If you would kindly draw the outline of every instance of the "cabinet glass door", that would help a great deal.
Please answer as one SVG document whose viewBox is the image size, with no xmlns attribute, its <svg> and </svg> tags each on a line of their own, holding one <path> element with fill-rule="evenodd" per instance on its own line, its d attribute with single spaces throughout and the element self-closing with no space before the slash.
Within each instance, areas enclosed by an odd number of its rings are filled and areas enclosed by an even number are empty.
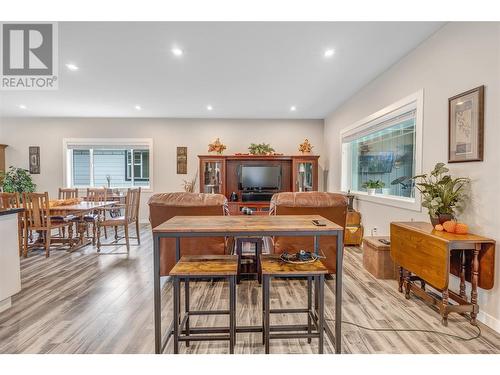
<svg viewBox="0 0 500 375">
<path fill-rule="evenodd" d="M 314 170 L 312 162 L 298 162 L 297 165 L 296 175 L 297 177 L 296 185 L 297 191 L 302 192 L 313 191 L 313 170 Z"/>
<path fill-rule="evenodd" d="M 222 161 L 206 161 L 204 164 L 203 183 L 204 189 L 203 193 L 208 193 L 217 194 L 222 193 Z"/>
</svg>

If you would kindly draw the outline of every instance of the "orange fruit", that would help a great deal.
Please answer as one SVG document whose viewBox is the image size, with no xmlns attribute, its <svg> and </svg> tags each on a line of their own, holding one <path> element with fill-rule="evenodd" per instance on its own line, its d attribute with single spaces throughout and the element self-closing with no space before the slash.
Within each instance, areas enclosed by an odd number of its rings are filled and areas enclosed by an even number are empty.
<svg viewBox="0 0 500 375">
<path fill-rule="evenodd" d="M 437 224 L 434 229 L 437 231 L 443 231 L 444 229 L 442 225 L 441 224 Z"/>
<path fill-rule="evenodd" d="M 454 221 L 447 221 L 442 224 L 442 225 L 445 231 L 450 233 L 454 233 L 455 231 L 456 226 L 456 222 Z"/>
<path fill-rule="evenodd" d="M 468 232 L 468 228 L 467 224 L 461 223 L 457 223 L 455 227 L 455 233 L 458 234 L 467 234 Z"/>
</svg>

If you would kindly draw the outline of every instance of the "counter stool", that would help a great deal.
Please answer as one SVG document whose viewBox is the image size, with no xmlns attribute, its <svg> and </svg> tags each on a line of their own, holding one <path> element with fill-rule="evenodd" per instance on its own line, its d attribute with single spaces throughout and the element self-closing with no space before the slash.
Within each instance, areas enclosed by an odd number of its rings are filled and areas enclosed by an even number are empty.
<svg viewBox="0 0 500 375">
<path fill-rule="evenodd" d="M 261 283 L 261 277 L 260 256 L 262 253 L 263 241 L 262 237 L 240 237 L 236 239 L 236 254 L 238 257 L 238 272 L 237 283 L 239 284 L 243 276 L 251 275 L 255 275 L 260 285 Z M 242 259 L 249 257 L 243 255 L 243 243 L 250 243 L 255 245 L 255 256 L 251 256 L 254 260 L 253 269 L 249 269 L 249 264 L 242 264 Z"/>
<path fill-rule="evenodd" d="M 234 348 L 236 336 L 236 280 L 238 264 L 238 260 L 236 255 L 193 255 L 191 256 L 182 256 L 181 258 L 169 273 L 173 280 L 173 322 L 174 354 L 179 353 L 179 341 L 184 341 L 188 347 L 191 341 L 200 341 L 229 340 L 230 354 L 234 354 Z M 202 278 L 220 278 L 227 279 L 229 283 L 229 310 L 191 311 L 189 300 L 189 281 L 192 279 L 200 279 Z M 196 327 L 190 328 L 189 323 L 190 317 L 198 315 L 229 315 L 229 327 Z M 180 285 L 180 281 L 184 281 L 185 289 L 185 313 L 181 317 Z"/>
<path fill-rule="evenodd" d="M 265 353 L 269 355 L 269 349 L 270 339 L 282 339 L 307 338 L 309 344 L 312 338 L 318 338 L 318 350 L 319 354 L 323 354 L 325 324 L 324 317 L 324 278 L 328 271 L 326 267 L 319 261 L 311 263 L 298 264 L 286 263 L 281 260 L 279 255 L 269 254 L 271 255 L 261 255 L 261 266 L 263 281 L 262 303 L 263 307 L 263 342 L 265 346 Z M 274 277 L 296 277 L 307 278 L 307 308 L 291 309 L 270 309 L 270 280 Z M 307 314 L 307 325 L 284 325 L 270 326 L 270 314 L 282 314 L 291 313 L 303 313 Z M 314 309 L 312 304 L 313 296 L 313 280 L 315 285 L 314 290 Z M 270 333 L 282 331 L 287 333 Z M 307 333 L 299 332 L 300 331 L 307 331 Z"/>
</svg>

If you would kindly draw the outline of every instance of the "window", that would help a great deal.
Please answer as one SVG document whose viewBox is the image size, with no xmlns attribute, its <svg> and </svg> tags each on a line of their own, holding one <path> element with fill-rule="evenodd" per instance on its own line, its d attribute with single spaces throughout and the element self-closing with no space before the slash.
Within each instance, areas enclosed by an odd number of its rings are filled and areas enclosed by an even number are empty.
<svg viewBox="0 0 500 375">
<path fill-rule="evenodd" d="M 375 201 L 405 201 L 410 204 L 416 202 L 415 190 L 410 178 L 419 173 L 421 156 L 421 99 L 424 93 L 420 92 L 392 105 L 361 121 L 344 131 L 341 136 L 342 148 L 342 190 L 353 192 L 363 199 Z M 382 184 L 376 191 L 375 196 L 368 197 L 366 185 L 367 181 L 378 181 Z"/>
<path fill-rule="evenodd" d="M 100 140 L 73 139 L 63 141 L 67 158 L 66 167 L 66 178 L 67 186 L 84 188 L 89 187 L 99 187 L 122 188 L 141 186 L 147 189 L 151 187 L 150 175 L 152 144 L 152 140 L 123 140 L 107 139 Z"/>
</svg>

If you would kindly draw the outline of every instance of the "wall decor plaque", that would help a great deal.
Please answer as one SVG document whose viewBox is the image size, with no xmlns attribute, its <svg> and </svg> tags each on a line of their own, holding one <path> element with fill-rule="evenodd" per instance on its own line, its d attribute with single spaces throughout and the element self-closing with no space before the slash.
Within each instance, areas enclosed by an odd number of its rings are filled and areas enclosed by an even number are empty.
<svg viewBox="0 0 500 375">
<path fill-rule="evenodd" d="M 181 146 L 182 147 L 177 147 L 177 174 L 187 174 L 187 147 Z"/>
<path fill-rule="evenodd" d="M 30 174 L 40 174 L 40 147 L 38 146 L 30 146 L 29 149 L 29 170 Z"/>
</svg>

